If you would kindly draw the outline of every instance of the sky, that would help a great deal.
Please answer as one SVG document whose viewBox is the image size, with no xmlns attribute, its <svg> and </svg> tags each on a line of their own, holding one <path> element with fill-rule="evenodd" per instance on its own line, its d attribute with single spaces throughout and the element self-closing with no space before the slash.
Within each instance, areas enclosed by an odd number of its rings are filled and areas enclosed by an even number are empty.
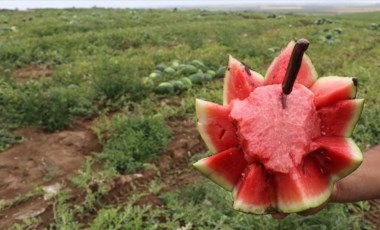
<svg viewBox="0 0 380 230">
<path fill-rule="evenodd" d="M 72 7 L 81 8 L 88 8 L 96 6 L 98 7 L 115 8 L 158 8 L 191 7 L 214 6 L 240 6 L 245 4 L 248 5 L 322 5 L 353 5 L 380 4 L 380 0 L 338 0 L 334 1 L 328 0 L 258 0 L 199 0 L 166 0 L 162 1 L 156 0 L 134 0 L 120 1 L 122 0 L 114 1 L 115 0 L 107 1 L 99 1 L 76 0 L 57 1 L 45 0 L 41 1 L 25 0 L 0 0 L 0 9 L 12 9 L 19 8 L 17 9 L 38 8 L 68 8 Z"/>
</svg>

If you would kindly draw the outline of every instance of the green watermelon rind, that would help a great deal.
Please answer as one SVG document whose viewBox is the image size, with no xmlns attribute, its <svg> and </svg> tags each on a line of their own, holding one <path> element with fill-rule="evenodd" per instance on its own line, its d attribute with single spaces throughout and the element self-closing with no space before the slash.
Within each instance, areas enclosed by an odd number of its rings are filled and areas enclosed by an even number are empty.
<svg viewBox="0 0 380 230">
<path fill-rule="evenodd" d="M 334 184 L 331 179 L 329 185 L 324 192 L 319 194 L 319 196 L 313 197 L 305 197 L 299 202 L 291 204 L 281 204 L 281 201 L 277 200 L 277 204 L 276 207 L 261 206 L 257 206 L 250 204 L 246 204 L 242 201 L 236 199 L 233 204 L 233 208 L 238 211 L 254 214 L 260 215 L 270 213 L 275 209 L 276 210 L 283 213 L 292 213 L 304 211 L 309 209 L 314 208 L 319 206 L 328 200 L 332 193 Z M 236 193 L 234 189 L 234 198 Z"/>
<path fill-rule="evenodd" d="M 356 99 L 357 103 L 352 117 L 347 121 L 347 125 L 343 135 L 347 142 L 349 150 L 347 152 L 350 156 L 350 162 L 337 173 L 331 173 L 328 180 L 326 177 L 324 185 L 320 187 L 322 192 L 312 196 L 308 195 L 307 190 L 302 190 L 302 184 L 297 185 L 297 190 L 300 189 L 301 193 L 299 200 L 295 201 L 280 200 L 279 197 L 273 201 L 271 205 L 254 205 L 246 203 L 242 200 L 234 199 L 233 208 L 243 212 L 257 214 L 264 214 L 271 213 L 275 210 L 285 213 L 293 213 L 300 212 L 317 207 L 328 201 L 333 191 L 334 185 L 339 180 L 348 175 L 358 168 L 362 162 L 363 158 L 362 152 L 352 139 L 349 137 L 352 133 L 361 114 L 363 109 L 364 103 L 364 99 Z M 320 99 L 320 108 L 327 106 L 340 100 L 353 99 L 356 97 L 357 87 L 357 82 L 355 78 L 347 77 L 334 76 L 320 77 L 319 79 L 317 73 L 308 56 L 304 55 L 304 59 L 310 72 L 312 79 L 309 78 L 307 87 L 314 93 L 313 89 L 320 90 L 322 96 Z M 216 171 L 212 170 L 208 165 L 207 157 L 193 164 L 201 173 L 223 188 L 232 192 L 235 199 L 238 192 L 238 186 L 234 185 Z M 215 153 L 216 149 L 211 139 L 205 130 L 206 126 L 204 122 L 207 120 L 207 113 L 200 104 L 197 98 L 196 107 L 196 111 L 199 122 L 197 124 L 199 132 L 209 149 Z M 230 55 L 228 66 L 234 65 L 245 66 Z M 227 68 L 225 74 L 224 87 L 229 84 L 232 76 Z M 224 88 L 223 93 L 223 106 L 229 105 L 228 98 L 228 93 Z M 278 56 L 272 63 L 268 70 L 266 76 L 262 79 L 264 83 L 267 82 L 267 76 L 276 63 Z M 335 92 L 331 87 L 324 88 L 326 85 L 337 83 L 338 88 Z M 250 70 L 253 76 L 262 75 Z M 338 92 L 344 96 L 336 95 Z M 343 87 L 341 89 L 339 83 Z M 293 44 L 291 42 L 288 46 Z"/>
<path fill-rule="evenodd" d="M 330 179 L 329 185 L 326 187 L 325 192 L 321 193 L 317 196 L 313 197 L 307 196 L 305 195 L 301 201 L 296 203 L 295 202 L 291 204 L 282 204 L 280 200 L 277 200 L 277 210 L 284 213 L 294 213 L 299 212 L 318 207 L 327 201 L 330 197 L 332 193 L 333 189 L 334 183 L 332 179 Z"/>
<path fill-rule="evenodd" d="M 232 195 L 234 199 L 232 207 L 236 210 L 242 212 L 252 214 L 261 215 L 269 213 L 271 213 L 271 210 L 273 210 L 273 208 L 274 204 L 271 205 L 271 207 L 266 206 L 268 205 L 262 206 L 257 206 L 250 204 L 245 204 L 245 202 L 240 200 L 238 200 L 236 199 L 238 192 L 238 186 L 235 186 L 233 190 L 232 191 Z"/>
<path fill-rule="evenodd" d="M 168 82 L 163 82 L 161 83 L 156 87 L 155 92 L 157 94 L 163 94 L 161 95 L 168 94 L 173 94 L 174 92 L 174 87 L 172 83 Z"/>
<path fill-rule="evenodd" d="M 193 164 L 193 166 L 205 176 L 220 186 L 228 191 L 232 191 L 234 187 L 234 185 L 228 181 L 223 178 L 223 177 L 216 174 L 213 170 L 208 167 L 207 166 L 207 162 L 208 158 L 203 158 L 205 159 L 202 159 Z"/>
<path fill-rule="evenodd" d="M 284 213 L 294 213 L 303 211 L 320 206 L 322 204 L 328 200 L 332 193 L 334 183 L 332 179 L 330 179 L 329 186 L 327 186 L 325 192 L 319 194 L 319 196 L 313 197 L 308 197 L 305 195 L 301 201 L 296 203 L 289 204 L 281 204 L 281 201 L 277 200 L 276 206 L 273 202 L 272 206 L 256 206 L 251 204 L 247 204 L 243 201 L 238 200 L 234 200 L 233 207 L 235 210 L 247 213 L 255 214 L 259 215 L 271 213 L 275 210 Z M 233 191 L 233 197 L 236 197 L 237 192 L 235 188 Z"/>
<path fill-rule="evenodd" d="M 266 206 L 262 206 L 246 205 L 243 201 L 237 200 L 236 199 L 233 203 L 233 209 L 246 213 L 255 214 L 260 215 L 268 213 L 268 207 Z"/>
<path fill-rule="evenodd" d="M 277 200 L 277 210 L 286 213 L 291 213 L 304 211 L 313 208 L 320 206 L 328 200 L 332 194 L 333 188 L 336 182 L 348 175 L 357 169 L 361 164 L 363 160 L 363 155 L 361 151 L 352 138 L 345 138 L 349 145 L 351 150 L 350 153 L 352 161 L 350 166 L 347 167 L 343 170 L 337 174 L 330 174 L 330 181 L 329 185 L 323 193 L 316 197 L 308 197 L 305 201 L 305 197 L 298 205 L 296 203 L 289 205 L 290 204 L 282 205 L 280 200 Z"/>
<path fill-rule="evenodd" d="M 243 201 L 238 200 L 234 199 L 233 206 L 234 209 L 241 212 L 259 215 L 273 213 L 273 210 L 277 210 L 277 212 L 288 213 L 294 213 L 303 211 L 320 206 L 322 204 L 328 200 L 332 193 L 334 184 L 334 180 L 330 178 L 329 185 L 326 187 L 325 192 L 319 194 L 319 196 L 313 197 L 308 197 L 305 195 L 301 201 L 296 203 L 288 204 L 281 204 L 282 201 L 276 200 L 276 204 L 273 202 L 271 206 L 264 205 L 266 206 L 256 206 L 251 204 L 247 204 Z M 238 191 L 236 186 L 233 191 L 233 197 L 235 198 Z"/>
<path fill-rule="evenodd" d="M 356 144 L 351 138 L 345 138 L 348 143 L 350 147 L 351 151 L 348 151 L 352 157 L 352 164 L 337 174 L 331 174 L 330 177 L 329 185 L 326 187 L 325 192 L 320 193 L 319 196 L 312 197 L 305 195 L 300 202 L 296 202 L 284 204 L 281 203 L 281 200 L 277 200 L 277 207 L 257 206 L 250 204 L 246 204 L 242 201 L 238 200 L 234 200 L 233 209 L 247 213 L 259 214 L 263 214 L 270 213 L 271 210 L 275 209 L 281 212 L 286 213 L 292 213 L 304 211 L 313 208 L 317 207 L 324 203 L 328 200 L 332 193 L 334 185 L 336 182 L 348 175 L 357 169 L 361 165 L 363 158 L 362 152 Z M 233 192 L 233 197 L 236 197 L 237 191 L 236 186 Z"/>
<path fill-rule="evenodd" d="M 256 206 L 249 204 L 245 204 L 243 201 L 235 200 L 233 204 L 233 208 L 238 211 L 246 213 L 255 214 L 259 215 L 271 213 L 275 210 L 279 212 L 286 213 L 294 213 L 299 212 L 318 207 L 319 206 L 327 201 L 331 195 L 333 190 L 333 182 L 331 179 L 329 185 L 324 192 L 319 194 L 320 195 L 312 198 L 308 197 L 297 203 L 290 204 L 281 204 L 281 201 L 277 201 L 276 207 L 260 206 Z"/>
<path fill-rule="evenodd" d="M 359 148 L 351 138 L 345 138 L 347 142 L 350 147 L 351 151 L 347 151 L 351 156 L 352 161 L 351 165 L 347 167 L 343 170 L 337 174 L 331 174 L 329 183 L 324 192 L 318 194 L 318 196 L 312 197 L 305 195 L 299 202 L 287 203 L 285 204 L 280 201 L 282 200 L 277 200 L 276 207 L 257 206 L 250 204 L 245 204 L 244 201 L 236 200 L 234 201 L 233 208 L 236 210 L 248 213 L 263 214 L 270 213 L 271 210 L 275 209 L 281 212 L 286 213 L 292 213 L 304 211 L 313 208 L 317 207 L 324 203 L 328 200 L 332 193 L 334 185 L 337 181 L 348 175 L 358 168 L 363 160 L 363 156 L 361 151 Z M 236 198 L 237 190 L 236 187 L 233 191 L 233 196 Z"/>
<path fill-rule="evenodd" d="M 276 209 L 281 212 L 286 213 L 291 213 L 303 211 L 319 206 L 328 200 L 333 190 L 334 183 L 352 172 L 357 168 L 358 168 L 362 161 L 362 154 L 359 148 L 351 138 L 346 138 L 352 150 L 351 152 L 353 157 L 352 164 L 340 173 L 335 175 L 331 175 L 329 184 L 324 191 L 315 197 L 303 197 L 300 202 L 289 204 L 282 204 L 281 201 L 277 201 Z M 236 189 L 233 189 L 234 185 L 225 180 L 222 176 L 217 174 L 206 166 L 206 161 L 201 160 L 194 164 L 194 165 L 202 174 L 209 178 L 217 184 L 225 189 L 230 191 L 232 190 L 235 197 Z M 246 204 L 242 201 L 236 200 L 233 205 L 233 208 L 239 211 L 248 213 L 261 214 L 269 213 L 273 208 L 265 206 L 257 206 L 250 204 Z M 348 126 L 347 132 L 351 132 L 353 129 L 363 109 L 364 99 L 357 99 L 358 106 L 354 116 Z M 201 109 L 205 107 L 198 103 L 207 102 L 197 99 L 197 116 L 200 122 L 207 118 L 203 116 L 207 114 Z M 204 139 L 209 148 L 212 149 L 212 145 L 211 140 L 207 141 L 208 136 L 204 135 Z M 201 129 L 201 123 L 198 123 L 198 128 Z M 205 132 L 200 131 L 201 135 Z M 353 91 L 350 96 L 354 95 Z"/>
</svg>

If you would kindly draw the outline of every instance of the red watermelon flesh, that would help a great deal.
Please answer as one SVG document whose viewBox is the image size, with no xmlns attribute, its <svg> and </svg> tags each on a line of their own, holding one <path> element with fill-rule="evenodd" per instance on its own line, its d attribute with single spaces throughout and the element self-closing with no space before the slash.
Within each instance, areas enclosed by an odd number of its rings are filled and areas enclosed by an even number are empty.
<svg viewBox="0 0 380 230">
<path fill-rule="evenodd" d="M 274 188 L 272 185 L 273 183 L 273 178 L 265 169 L 262 165 L 253 163 L 248 166 L 244 171 L 239 182 L 236 187 L 234 194 L 234 208 L 246 212 L 251 212 L 259 214 L 263 214 L 271 210 L 275 206 L 276 202 L 276 196 Z"/>
<path fill-rule="evenodd" d="M 324 107 L 318 110 L 318 115 L 321 121 L 321 136 L 350 136 L 356 123 L 357 123 L 360 114 L 363 107 L 364 99 L 357 99 L 355 100 L 345 100 L 339 101 L 332 105 Z"/>
<path fill-rule="evenodd" d="M 319 137 L 318 139 L 314 140 L 311 146 L 311 150 L 315 149 L 315 152 L 312 154 L 319 163 L 322 170 L 326 171 L 331 174 L 333 180 L 338 180 L 343 177 L 349 174 L 356 166 L 355 164 L 350 167 L 349 166 L 352 161 L 356 162 L 360 162 L 362 158 L 362 155 L 360 150 L 351 138 L 339 137 Z"/>
<path fill-rule="evenodd" d="M 226 107 L 213 103 L 198 99 L 196 101 L 196 109 L 198 120 L 198 129 L 203 139 L 206 140 L 207 147 L 213 152 L 218 152 L 234 147 L 238 145 L 238 140 L 236 134 L 236 127 L 232 124 L 232 120 L 229 116 L 230 112 L 230 108 Z M 217 138 L 211 138 L 213 137 L 219 137 Z"/>
<path fill-rule="evenodd" d="M 229 104 L 232 100 L 237 99 L 243 99 L 247 97 L 256 87 L 263 85 L 264 78 L 258 73 L 253 71 L 247 66 L 241 63 L 231 56 L 229 56 L 228 68 L 226 72 L 226 75 L 224 79 L 224 90 L 223 99 L 224 105 Z"/>
<path fill-rule="evenodd" d="M 315 107 L 320 108 L 335 103 L 341 100 L 355 98 L 356 92 L 357 81 L 355 78 L 343 77 L 332 76 L 330 77 L 323 77 L 319 78 L 311 88 L 311 90 L 315 96 Z"/>
<path fill-rule="evenodd" d="M 275 211 L 288 213 L 301 211 L 318 206 L 325 202 L 331 194 L 333 185 L 338 180 L 355 170 L 362 162 L 362 154 L 352 139 L 348 138 L 360 116 L 363 106 L 363 100 L 354 100 L 357 85 L 355 78 L 337 77 L 323 77 L 316 80 L 316 73 L 308 57 L 302 65 L 292 92 L 287 98 L 285 108 L 281 101 L 282 95 L 281 86 L 289 60 L 289 45 L 273 62 L 264 82 L 252 83 L 252 78 L 256 81 L 259 77 L 251 77 L 243 72 L 244 65 L 231 57 L 225 79 L 223 106 L 208 102 L 197 100 L 198 125 L 202 138 L 215 154 L 198 162 L 194 165 L 206 176 L 226 189 L 234 191 L 234 208 L 246 212 L 261 214 Z"/>
<path fill-rule="evenodd" d="M 293 168 L 301 163 L 303 156 L 309 152 L 311 140 L 312 140 L 320 135 L 320 128 L 318 115 L 313 103 L 314 99 L 314 95 L 307 88 L 300 84 L 296 84 L 292 92 L 287 99 L 287 108 L 283 109 L 280 98 L 281 94 L 281 85 L 277 84 L 258 88 L 253 92 L 244 100 L 233 100 L 230 116 L 236 121 L 240 141 L 242 142 L 242 148 L 248 162 L 252 162 L 259 160 L 268 170 L 286 173 Z M 283 130 L 288 130 L 285 136 Z"/>
<path fill-rule="evenodd" d="M 235 148 L 231 148 L 222 152 L 203 159 L 194 164 L 195 167 L 206 176 L 227 190 L 231 191 L 240 179 L 242 171 L 247 167 L 247 163 L 241 150 Z"/>
<path fill-rule="evenodd" d="M 329 198 L 332 185 L 332 181 L 329 174 L 325 171 L 320 169 L 320 165 L 310 157 L 308 155 L 300 165 L 296 166 L 288 173 L 276 173 L 275 177 L 275 185 L 277 192 L 277 208 L 283 212 L 288 213 L 300 211 L 300 206 L 303 209 L 307 209 L 315 207 L 321 204 Z"/>
</svg>

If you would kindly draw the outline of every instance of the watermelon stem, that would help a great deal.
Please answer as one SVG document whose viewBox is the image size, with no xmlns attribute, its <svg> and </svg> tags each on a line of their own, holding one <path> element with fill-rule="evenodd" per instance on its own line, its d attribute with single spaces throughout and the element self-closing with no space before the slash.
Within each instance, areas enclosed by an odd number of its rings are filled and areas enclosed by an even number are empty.
<svg viewBox="0 0 380 230">
<path fill-rule="evenodd" d="M 305 53 L 308 48 L 309 44 L 309 41 L 305 39 L 299 39 L 296 43 L 293 49 L 289 62 L 285 76 L 285 77 L 282 83 L 282 104 L 284 109 L 286 106 L 286 95 L 288 95 L 291 93 L 301 65 L 304 53 Z"/>
</svg>

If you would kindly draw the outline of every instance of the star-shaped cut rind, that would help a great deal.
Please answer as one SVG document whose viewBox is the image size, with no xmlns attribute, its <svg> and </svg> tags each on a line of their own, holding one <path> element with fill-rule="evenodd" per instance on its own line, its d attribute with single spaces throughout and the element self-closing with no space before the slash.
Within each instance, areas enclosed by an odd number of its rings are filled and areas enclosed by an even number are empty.
<svg viewBox="0 0 380 230">
<path fill-rule="evenodd" d="M 350 136 L 360 116 L 364 103 L 364 99 L 356 99 L 357 82 L 356 78 L 332 76 L 319 78 L 308 56 L 304 55 L 300 70 L 297 76 L 295 88 L 306 88 L 313 96 L 310 121 L 319 126 L 313 130 L 310 135 L 306 132 L 307 145 L 293 147 L 305 151 L 300 157 L 291 150 L 289 156 L 296 155 L 285 169 L 279 170 L 269 164 L 277 155 L 265 155 L 260 139 L 256 139 L 258 151 L 249 142 L 249 129 L 243 133 L 245 126 L 240 123 L 244 122 L 250 125 L 250 129 L 255 131 L 255 137 L 260 138 L 260 132 L 256 132 L 255 127 L 260 123 L 259 128 L 267 123 L 265 115 L 260 112 L 269 110 L 265 106 L 272 106 L 275 114 L 280 105 L 272 102 L 278 100 L 267 95 L 268 105 L 265 105 L 266 101 L 258 102 L 259 91 L 277 89 L 284 79 L 291 52 L 294 46 L 294 42 L 290 42 L 286 48 L 273 61 L 264 77 L 230 56 L 228 66 L 224 80 L 223 105 L 196 99 L 196 113 L 198 120 L 198 129 L 204 141 L 213 154 L 195 163 L 194 166 L 204 175 L 222 187 L 234 193 L 234 208 L 241 211 L 258 214 L 277 212 L 289 213 L 301 211 L 318 206 L 325 202 L 331 194 L 334 183 L 338 180 L 354 171 L 362 161 L 362 153 Z M 289 130 L 282 130 L 278 128 L 286 127 L 286 121 L 281 120 L 283 116 L 278 116 L 276 122 L 268 121 L 269 127 L 273 123 L 281 138 L 286 140 Z M 244 118 L 249 111 L 259 114 L 243 121 L 235 119 L 237 117 Z M 240 106 L 246 106 L 254 103 L 253 110 L 243 109 L 236 109 Z M 297 107 L 297 100 L 290 98 L 290 106 Z M 278 144 L 278 148 L 284 148 L 290 145 Z M 239 116 L 232 114 L 242 112 Z M 263 142 L 269 142 L 267 137 Z M 263 117 L 264 121 L 257 122 Z M 306 118 L 310 115 L 304 114 Z"/>
<path fill-rule="evenodd" d="M 273 61 L 269 67 L 266 74 L 264 83 L 265 85 L 274 84 L 282 84 L 283 79 L 284 79 L 291 54 L 295 45 L 295 41 L 291 41 L 287 46 Z M 305 54 L 302 61 L 299 71 L 297 75 L 296 82 L 302 84 L 307 87 L 312 86 L 318 77 L 317 73 L 309 57 Z"/>
</svg>

